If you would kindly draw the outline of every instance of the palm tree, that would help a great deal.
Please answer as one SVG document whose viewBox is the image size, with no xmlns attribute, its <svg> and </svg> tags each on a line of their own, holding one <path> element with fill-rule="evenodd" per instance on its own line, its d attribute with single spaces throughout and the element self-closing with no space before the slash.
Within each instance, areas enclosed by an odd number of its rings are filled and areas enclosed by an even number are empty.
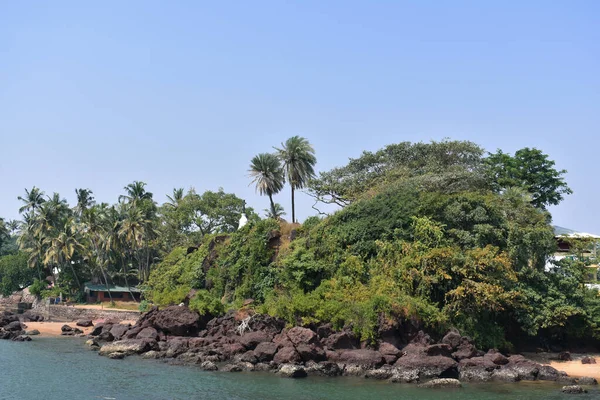
<svg viewBox="0 0 600 400">
<path fill-rule="evenodd" d="M 72 218 L 68 218 L 64 223 L 56 237 L 47 239 L 49 246 L 44 259 L 44 263 L 47 265 L 53 264 L 59 266 L 69 266 L 72 272 L 76 282 L 78 290 L 81 290 L 81 285 L 73 265 L 72 261 L 75 251 L 80 250 L 82 247 L 78 240 L 77 233 L 74 227 L 74 222 Z"/>
<path fill-rule="evenodd" d="M 167 197 L 169 201 L 165 203 L 165 206 L 170 206 L 174 208 L 177 208 L 181 203 L 184 197 L 184 188 L 174 188 L 173 191 L 173 196 L 167 195 Z"/>
<path fill-rule="evenodd" d="M 19 214 L 31 210 L 35 215 L 35 211 L 45 202 L 44 196 L 44 192 L 38 188 L 34 186 L 30 191 L 25 189 L 25 197 L 18 196 L 18 200 L 22 201 L 24 204 L 19 210 Z"/>
<path fill-rule="evenodd" d="M 93 192 L 89 189 L 74 189 L 77 197 L 77 204 L 75 210 L 81 218 L 84 212 L 89 208 L 95 204 L 95 201 L 93 196 Z"/>
<path fill-rule="evenodd" d="M 286 214 L 283 207 L 278 203 L 274 203 L 274 208 L 275 214 L 272 209 L 264 209 L 267 218 L 271 218 L 276 220 L 280 220 L 282 216 Z"/>
<path fill-rule="evenodd" d="M 271 210 L 272 214 L 275 215 L 276 211 L 272 196 L 280 192 L 283 188 L 285 181 L 284 171 L 279 160 L 275 155 L 267 153 L 261 153 L 254 157 L 251 161 L 249 172 L 257 191 L 262 195 L 266 195 L 269 197 Z"/>
<path fill-rule="evenodd" d="M 286 176 L 291 188 L 292 214 L 292 223 L 296 223 L 295 214 L 295 200 L 294 196 L 295 190 L 304 188 L 308 181 L 315 176 L 314 167 L 316 160 L 314 149 L 307 139 L 297 136 L 293 136 L 283 143 L 281 148 L 276 148 L 278 157 L 282 161 Z"/>
<path fill-rule="evenodd" d="M 151 200 L 154 195 L 150 192 L 145 191 L 146 182 L 135 181 L 131 183 L 124 187 L 126 194 L 119 196 L 119 202 L 123 202 L 136 204 L 141 201 L 146 200 Z"/>
<path fill-rule="evenodd" d="M 21 226 L 21 222 L 17 220 L 9 220 L 6 224 L 7 229 L 9 230 L 9 234 L 14 234 L 19 230 Z"/>
</svg>

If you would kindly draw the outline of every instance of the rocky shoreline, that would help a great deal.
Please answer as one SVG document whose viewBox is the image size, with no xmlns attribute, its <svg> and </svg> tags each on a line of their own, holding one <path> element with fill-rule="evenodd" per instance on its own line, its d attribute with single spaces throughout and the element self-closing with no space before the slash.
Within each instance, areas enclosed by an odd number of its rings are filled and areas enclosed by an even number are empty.
<svg viewBox="0 0 600 400">
<path fill-rule="evenodd" d="M 574 378 L 548 365 L 543 365 L 516 354 L 505 354 L 493 349 L 484 352 L 476 348 L 471 340 L 455 330 L 450 331 L 437 343 L 427 334 L 419 330 L 410 331 L 388 330 L 381 341 L 369 346 L 359 341 L 350 328 L 336 332 L 329 326 L 286 328 L 284 321 L 265 315 L 231 312 L 221 317 L 209 319 L 201 316 L 185 306 L 172 306 L 160 310 L 155 308 L 145 314 L 133 325 L 108 320 L 95 325 L 89 335 L 85 335 L 77 328 L 66 325 L 62 328 L 62 335 L 88 337 L 87 346 L 102 355 L 118 360 L 135 354 L 147 359 L 160 359 L 174 364 L 195 365 L 204 370 L 231 372 L 246 371 L 270 371 L 285 377 L 298 378 L 310 375 L 333 376 L 353 376 L 393 382 L 418 384 L 427 387 L 460 387 L 461 382 L 487 382 L 550 381 L 559 383 L 573 391 L 572 385 L 597 385 L 595 378 Z M 21 341 L 31 341 L 17 315 L 4 311 L 0 316 L 0 338 Z M 78 326 L 92 326 L 92 321 L 77 321 Z M 36 315 L 25 315 L 26 320 L 36 320 Z"/>
<path fill-rule="evenodd" d="M 356 376 L 393 382 L 453 386 L 458 382 L 483 382 L 552 381 L 567 385 L 592 385 L 597 383 L 594 378 L 572 378 L 550 366 L 537 363 L 519 355 L 503 354 L 493 349 L 486 352 L 477 349 L 469 338 L 454 330 L 449 332 L 437 343 L 422 331 L 400 335 L 387 335 L 386 339 L 370 347 L 360 342 L 350 329 L 336 332 L 328 324 L 312 329 L 305 327 L 286 328 L 284 322 L 269 316 L 256 314 L 247 316 L 232 312 L 222 317 L 206 319 L 184 306 L 173 306 L 160 310 L 155 308 L 141 317 L 134 326 L 108 322 L 95 326 L 87 343 L 90 348 L 98 351 L 100 355 L 120 359 L 135 354 L 145 358 L 162 359 L 175 364 L 198 365 L 201 369 L 231 372 L 244 371 L 271 371 L 283 376 L 295 378 L 311 375 L 336 376 Z"/>
</svg>

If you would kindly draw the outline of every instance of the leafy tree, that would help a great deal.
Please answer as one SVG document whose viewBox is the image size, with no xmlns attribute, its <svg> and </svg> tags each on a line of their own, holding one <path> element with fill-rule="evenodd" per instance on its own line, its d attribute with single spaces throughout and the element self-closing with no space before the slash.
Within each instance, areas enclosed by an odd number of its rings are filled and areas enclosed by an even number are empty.
<svg viewBox="0 0 600 400">
<path fill-rule="evenodd" d="M 256 185 L 256 190 L 262 195 L 267 195 L 269 198 L 271 210 L 272 214 L 276 214 L 275 204 L 273 200 L 272 196 L 280 192 L 283 188 L 285 180 L 284 171 L 279 160 L 275 155 L 267 153 L 261 153 L 254 157 L 251 161 L 249 173 L 252 179 L 252 183 Z"/>
<path fill-rule="evenodd" d="M 551 205 L 557 205 L 563 200 L 564 196 L 573 193 L 564 179 L 565 170 L 556 170 L 554 161 L 549 159 L 547 155 L 534 148 L 524 148 L 519 150 L 512 156 L 499 150 L 495 153 L 489 153 L 485 161 L 488 168 L 487 173 L 495 191 L 500 192 L 512 187 L 522 188 L 532 195 L 532 204 L 538 208 L 545 209 Z"/>
<path fill-rule="evenodd" d="M 34 280 L 34 271 L 27 267 L 27 255 L 20 251 L 19 253 L 10 255 L 0 256 L 0 294 L 7 296 L 11 294 L 15 291 L 20 290 L 30 285 Z"/>
<path fill-rule="evenodd" d="M 440 142 L 420 143 L 403 142 L 389 145 L 374 153 L 365 151 L 359 158 L 351 159 L 347 165 L 320 173 L 319 177 L 309 183 L 308 193 L 318 201 L 344 207 L 371 193 L 380 191 L 379 187 L 388 186 L 400 180 L 413 179 L 420 185 L 432 190 L 451 192 L 484 188 L 486 187 L 482 158 L 484 150 L 473 142 L 444 140 Z"/>
<path fill-rule="evenodd" d="M 316 160 L 314 149 L 307 139 L 297 136 L 293 136 L 284 143 L 282 143 L 281 148 L 275 148 L 280 159 L 282 161 L 286 176 L 291 188 L 292 223 L 296 223 L 295 212 L 295 200 L 294 196 L 295 190 L 304 188 L 307 184 L 309 180 L 315 176 L 314 167 Z M 275 215 L 275 210 L 272 205 L 272 214 Z"/>
</svg>

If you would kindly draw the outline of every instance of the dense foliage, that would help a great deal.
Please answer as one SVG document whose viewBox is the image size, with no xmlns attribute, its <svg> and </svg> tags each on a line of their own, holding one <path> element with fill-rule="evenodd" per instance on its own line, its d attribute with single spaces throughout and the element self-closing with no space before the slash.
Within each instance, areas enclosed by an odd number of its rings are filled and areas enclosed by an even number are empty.
<svg viewBox="0 0 600 400">
<path fill-rule="evenodd" d="M 375 340 L 383 323 L 408 320 L 439 333 L 454 325 L 473 337 L 481 346 L 510 348 L 514 342 L 536 336 L 551 339 L 600 337 L 600 302 L 597 292 L 584 287 L 585 267 L 582 257 L 562 261 L 547 269 L 548 260 L 557 247 L 546 206 L 557 203 L 570 191 L 548 157 L 534 148 L 518 151 L 513 157 L 500 152 L 485 157 L 483 149 L 473 143 L 446 140 L 441 142 L 392 144 L 377 152 L 366 152 L 344 166 L 323 173 L 311 181 L 313 158 L 308 157 L 302 184 L 296 179 L 294 189 L 308 184 L 308 192 L 320 201 L 338 204 L 341 210 L 325 218 L 309 217 L 302 225 L 285 223 L 271 197 L 283 189 L 285 176 L 294 180 L 289 155 L 293 143 L 283 147 L 278 156 L 264 153 L 252 159 L 250 173 L 259 193 L 269 196 L 269 218 L 262 220 L 250 209 L 246 209 L 248 224 L 237 231 L 237 221 L 244 208 L 244 201 L 221 190 L 200 195 L 177 188 L 164 206 L 158 207 L 140 181 L 130 185 L 116 206 L 94 204 L 89 191 L 78 192 L 79 202 L 72 210 L 56 195 L 46 199 L 37 187 L 26 193 L 19 242 L 28 255 L 29 266 L 41 276 L 60 269 L 60 280 L 75 291 L 84 279 L 95 278 L 105 283 L 130 279 L 145 289 L 145 300 L 161 305 L 184 303 L 204 314 L 222 314 L 226 309 L 247 306 L 283 318 L 291 324 L 332 323 L 337 329 L 349 325 L 366 340 Z M 300 141 L 305 152 L 312 156 L 310 144 Z"/>
</svg>

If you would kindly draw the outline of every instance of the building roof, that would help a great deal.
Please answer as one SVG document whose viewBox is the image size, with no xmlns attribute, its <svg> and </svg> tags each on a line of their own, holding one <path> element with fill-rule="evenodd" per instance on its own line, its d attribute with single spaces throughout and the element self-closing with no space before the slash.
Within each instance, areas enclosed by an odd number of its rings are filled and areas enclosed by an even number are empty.
<svg viewBox="0 0 600 400">
<path fill-rule="evenodd" d="M 578 232 L 574 230 L 558 226 L 553 226 L 554 232 L 556 237 L 579 238 L 600 239 L 600 236 L 594 234 L 583 232 Z"/>
<path fill-rule="evenodd" d="M 141 293 L 141 290 L 136 287 L 132 286 L 128 288 L 124 286 L 112 285 L 108 285 L 108 291 L 117 293 L 128 292 L 137 293 Z M 100 291 L 107 292 L 107 287 L 103 284 L 93 284 L 89 283 L 85 283 L 85 291 Z"/>
</svg>

